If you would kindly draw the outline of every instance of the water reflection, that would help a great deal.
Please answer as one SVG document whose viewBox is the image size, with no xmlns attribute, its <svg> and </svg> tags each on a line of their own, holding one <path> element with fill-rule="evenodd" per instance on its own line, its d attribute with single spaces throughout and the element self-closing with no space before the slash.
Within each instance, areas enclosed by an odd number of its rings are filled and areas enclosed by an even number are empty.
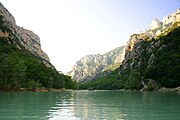
<svg viewBox="0 0 180 120">
<path fill-rule="evenodd" d="M 130 92 L 110 91 L 74 91 L 69 93 L 57 101 L 54 107 L 52 107 L 49 111 L 49 120 L 60 120 L 58 119 L 67 120 L 102 120 L 131 120 L 131 119 L 135 120 L 144 119 L 149 120 L 160 119 L 167 120 L 169 119 L 178 120 L 180 116 L 178 112 L 180 111 L 180 95 L 176 93 L 170 93 L 148 92 Z"/>
<path fill-rule="evenodd" d="M 64 97 L 66 98 L 59 100 L 56 104 L 56 106 L 51 108 L 51 110 L 49 110 L 49 114 L 51 114 L 47 117 L 50 117 L 49 120 L 68 119 L 66 120 L 89 120 L 106 119 L 123 120 L 126 115 L 121 109 L 119 105 L 119 96 L 118 94 L 114 94 L 114 90 L 113 92 L 108 92 L 106 93 L 101 91 L 101 92 L 80 91 L 75 91 L 68 95 Z"/>
<path fill-rule="evenodd" d="M 50 119 L 48 120 L 60 120 L 58 119 L 67 120 L 80 120 L 78 119 L 77 119 L 73 110 L 74 110 L 73 108 L 74 104 L 73 101 L 72 92 L 66 92 L 64 96 L 58 97 L 56 98 L 58 98 L 56 102 L 55 106 L 51 107 L 51 108 L 48 113 L 49 113 L 49 116 L 46 116 Z"/>
<path fill-rule="evenodd" d="M 49 110 L 52 112 L 56 112 L 57 110 L 55 107 L 53 110 L 53 106 L 57 107 L 55 106 L 57 105 L 57 101 L 60 102 L 70 94 L 67 92 L 0 92 L 0 119 L 3 120 L 25 120 L 23 119 L 30 120 L 47 120 L 50 118 L 49 114 Z"/>
<path fill-rule="evenodd" d="M 74 91 L 70 92 L 46 92 L 42 93 L 30 92 L 6 92 L 4 93 L 0 92 L 0 119 L 5 120 L 98 120 L 145 120 L 152 120 L 156 119 L 171 120 L 169 119 L 175 120 L 179 120 L 180 116 L 179 112 L 180 110 L 180 94 L 173 92 L 168 93 L 168 92 L 164 93 L 158 92 L 132 92 L 110 91 Z"/>
<path fill-rule="evenodd" d="M 34 119 L 41 120 L 45 120 L 47 119 L 46 116 L 48 114 L 47 112 L 51 106 L 55 104 L 54 102 L 56 102 L 51 98 L 53 98 L 53 94 L 49 93 L 44 93 L 26 92 L 7 92 L 3 93 L 0 93 L 0 107 L 1 105 L 0 114 L 0 119 L 5 120 L 25 120 L 23 119 L 30 120 L 36 120 Z"/>
<path fill-rule="evenodd" d="M 75 112 L 77 116 L 83 120 L 87 120 L 92 119 L 96 120 L 99 119 L 109 119 L 120 120 L 125 118 L 123 117 L 127 115 L 123 113 L 119 105 L 119 98 L 118 94 L 117 94 L 113 91 L 114 92 L 109 91 L 105 92 L 101 91 L 92 92 L 88 91 L 83 91 L 79 92 L 74 92 L 74 94 L 73 94 L 75 99 L 74 103 L 76 103 L 74 108 L 74 112 Z"/>
</svg>

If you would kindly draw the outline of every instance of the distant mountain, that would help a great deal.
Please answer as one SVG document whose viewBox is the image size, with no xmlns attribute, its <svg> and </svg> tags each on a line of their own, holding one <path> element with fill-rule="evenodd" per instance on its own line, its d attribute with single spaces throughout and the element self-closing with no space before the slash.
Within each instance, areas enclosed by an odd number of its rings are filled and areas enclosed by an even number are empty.
<svg viewBox="0 0 180 120">
<path fill-rule="evenodd" d="M 72 79 L 77 81 L 80 82 L 84 81 L 91 80 L 97 75 L 95 74 L 103 73 L 101 72 L 113 69 L 112 70 L 116 68 L 120 65 L 124 58 L 125 47 L 123 46 L 121 47 L 119 47 L 109 52 L 102 55 L 99 54 L 95 55 L 87 55 L 82 58 L 78 61 L 76 63 L 70 72 L 66 73 L 71 76 L 72 76 Z"/>
<path fill-rule="evenodd" d="M 153 19 L 148 29 L 140 33 L 131 35 L 129 39 L 125 48 L 125 56 L 123 61 L 119 68 L 103 76 L 101 76 L 90 82 L 85 82 L 87 83 L 80 84 L 79 89 L 130 89 L 135 90 L 133 89 L 142 90 L 157 90 L 163 87 L 176 87 L 180 86 L 180 73 L 179 75 L 180 67 L 180 8 L 174 12 L 169 15 L 165 16 L 161 21 L 157 19 Z"/>
</svg>

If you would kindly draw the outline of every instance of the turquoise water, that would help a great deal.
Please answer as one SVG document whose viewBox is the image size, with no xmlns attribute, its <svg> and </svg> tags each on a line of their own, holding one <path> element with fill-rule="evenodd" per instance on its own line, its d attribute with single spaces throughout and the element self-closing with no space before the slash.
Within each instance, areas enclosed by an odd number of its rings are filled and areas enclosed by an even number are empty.
<svg viewBox="0 0 180 120">
<path fill-rule="evenodd" d="M 111 91 L 72 91 L 70 92 L 0 92 L 0 120 L 180 120 L 180 93 L 174 92 L 165 92 L 167 93 L 159 92 L 133 92 Z"/>
</svg>

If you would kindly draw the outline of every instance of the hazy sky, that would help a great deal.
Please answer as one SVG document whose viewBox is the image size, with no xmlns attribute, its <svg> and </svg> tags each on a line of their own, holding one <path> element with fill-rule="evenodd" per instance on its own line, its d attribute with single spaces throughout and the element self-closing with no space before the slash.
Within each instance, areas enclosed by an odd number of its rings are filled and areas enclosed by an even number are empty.
<svg viewBox="0 0 180 120">
<path fill-rule="evenodd" d="M 17 25 L 23 27 L 32 31 L 37 34 L 40 38 L 43 51 L 47 53 L 50 58 L 51 63 L 56 67 L 56 69 L 65 73 L 70 70 L 76 62 L 78 60 L 84 56 L 90 54 L 102 54 L 107 52 L 119 46 L 125 45 L 129 38 L 130 34 L 136 33 L 149 27 L 151 21 L 155 18 L 162 20 L 162 17 L 176 11 L 176 9 L 180 7 L 180 0 L 0 0 L 0 1 L 10 12 L 14 16 L 16 20 Z"/>
</svg>

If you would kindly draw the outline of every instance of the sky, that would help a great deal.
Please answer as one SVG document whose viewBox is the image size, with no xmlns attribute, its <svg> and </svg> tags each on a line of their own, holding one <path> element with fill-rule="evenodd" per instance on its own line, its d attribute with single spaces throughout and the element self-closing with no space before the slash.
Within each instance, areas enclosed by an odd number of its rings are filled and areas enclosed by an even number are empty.
<svg viewBox="0 0 180 120">
<path fill-rule="evenodd" d="M 81 59 L 84 56 L 90 54 L 103 54 L 117 47 L 124 46 L 129 39 L 129 36 L 140 31 L 147 29 L 151 23 L 152 19 L 156 18 L 160 20 L 165 16 L 171 13 L 176 11 L 177 8 L 180 8 L 180 0 L 0 0 L 0 1 L 9 11 L 15 18 L 17 25 L 30 30 L 37 34 L 40 38 L 41 46 L 44 52 L 48 54 L 50 61 L 55 67 L 58 71 L 62 71 L 64 73 L 70 71 L 77 61 Z"/>
</svg>

